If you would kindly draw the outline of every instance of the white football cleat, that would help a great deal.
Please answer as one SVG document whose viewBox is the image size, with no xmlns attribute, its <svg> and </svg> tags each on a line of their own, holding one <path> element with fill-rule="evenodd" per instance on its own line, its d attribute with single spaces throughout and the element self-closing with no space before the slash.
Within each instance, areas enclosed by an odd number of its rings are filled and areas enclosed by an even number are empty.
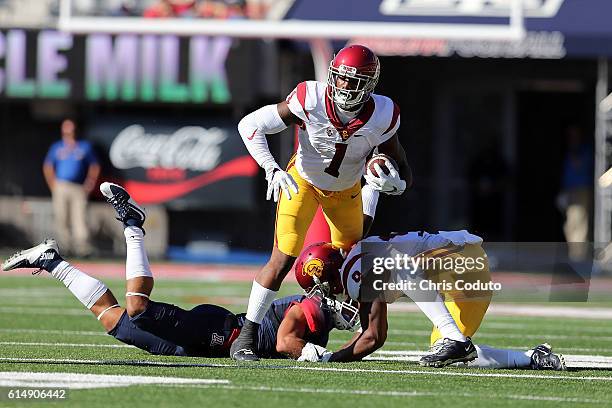
<svg viewBox="0 0 612 408">
<path fill-rule="evenodd" d="M 59 253 L 58 245 L 54 239 L 46 239 L 40 244 L 36 246 L 19 252 L 13 255 L 2 264 L 2 271 L 8 271 L 20 268 L 38 268 L 39 270 L 46 270 L 50 272 L 57 264 L 63 260 Z"/>
</svg>

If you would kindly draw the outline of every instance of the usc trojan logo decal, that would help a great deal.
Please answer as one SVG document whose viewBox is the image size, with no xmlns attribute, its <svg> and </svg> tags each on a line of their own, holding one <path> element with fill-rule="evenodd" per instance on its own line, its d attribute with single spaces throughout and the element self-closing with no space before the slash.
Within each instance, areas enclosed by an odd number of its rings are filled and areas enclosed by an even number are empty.
<svg viewBox="0 0 612 408">
<path fill-rule="evenodd" d="M 322 276 L 324 264 L 323 261 L 317 258 L 315 258 L 310 260 L 305 263 L 302 269 L 302 275 L 305 276 L 307 275 L 312 276 L 316 276 L 318 279 Z"/>
</svg>

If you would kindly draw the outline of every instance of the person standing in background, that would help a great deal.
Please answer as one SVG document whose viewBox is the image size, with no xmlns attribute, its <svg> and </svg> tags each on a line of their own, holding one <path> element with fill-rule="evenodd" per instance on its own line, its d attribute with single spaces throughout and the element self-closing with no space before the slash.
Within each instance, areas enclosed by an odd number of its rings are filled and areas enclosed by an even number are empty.
<svg viewBox="0 0 612 408">
<path fill-rule="evenodd" d="M 582 129 L 576 125 L 568 126 L 566 131 L 567 145 L 567 152 L 564 160 L 561 186 L 562 190 L 558 199 L 559 205 L 565 212 L 566 218 L 564 226 L 564 233 L 566 240 L 569 244 L 569 255 L 571 260 L 576 261 L 584 260 L 588 253 L 586 244 L 589 240 L 590 234 L 590 225 L 593 190 L 594 159 L 593 146 L 585 141 Z M 572 243 L 580 243 L 573 246 Z"/>
<path fill-rule="evenodd" d="M 89 231 L 86 223 L 87 197 L 96 186 L 96 182 L 100 173 L 100 166 L 92 146 L 89 142 L 76 139 L 76 126 L 74 121 L 66 118 L 61 125 L 62 140 L 55 142 L 50 148 L 45 159 L 43 167 L 43 173 L 48 186 L 52 194 L 54 215 L 58 237 L 62 245 L 66 248 L 71 248 L 77 256 L 87 256 L 91 254 L 91 248 L 89 240 Z"/>
</svg>

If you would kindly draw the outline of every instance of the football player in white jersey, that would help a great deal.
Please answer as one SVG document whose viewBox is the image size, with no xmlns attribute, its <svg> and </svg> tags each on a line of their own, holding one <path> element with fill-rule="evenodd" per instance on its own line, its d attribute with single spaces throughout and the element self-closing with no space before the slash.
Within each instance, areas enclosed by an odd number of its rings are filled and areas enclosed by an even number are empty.
<svg viewBox="0 0 612 408">
<path fill-rule="evenodd" d="M 398 169 L 368 180 L 364 202 L 377 198 L 379 192 L 395 195 L 401 195 L 411 183 L 411 172 L 396 133 L 400 123 L 399 108 L 390 98 L 373 93 L 380 74 L 380 64 L 375 54 L 367 48 L 359 45 L 353 45 L 340 50 L 330 64 L 327 83 L 308 81 L 300 83 L 283 102 L 263 107 L 245 116 L 237 127 L 250 154 L 265 171 L 268 184 L 267 199 L 278 200 L 273 250 L 270 259 L 255 277 L 250 295 L 245 325 L 239 337 L 232 345 L 231 356 L 238 360 L 257 360 L 255 353 L 255 333 L 286 275 L 301 251 L 308 228 L 320 204 L 331 230 L 331 238 L 334 246 L 347 250 L 362 237 L 367 218 L 363 218 L 361 180 L 367 159 L 375 149 L 397 161 Z M 265 135 L 280 132 L 292 124 L 299 125 L 299 147 L 285 171 L 280 167 L 269 151 Z"/>
<path fill-rule="evenodd" d="M 410 297 L 434 325 L 430 339 L 431 352 L 420 360 L 420 365 L 436 367 L 462 362 L 472 367 L 487 368 L 523 368 L 565 370 L 563 356 L 553 354 L 549 344 L 542 344 L 527 352 L 474 345 L 470 339 L 477 331 L 489 306 L 492 292 L 487 257 L 481 246 L 482 238 L 463 230 L 431 234 L 424 232 L 411 232 L 400 235 L 369 237 L 357 243 L 348 254 L 342 266 L 330 275 L 330 266 L 337 265 L 337 260 L 330 254 L 319 251 L 316 247 L 329 244 L 319 243 L 305 249 L 296 262 L 295 271 L 298 282 L 308 293 L 343 294 L 359 303 L 359 307 L 352 309 L 361 321 L 362 332 L 357 334 L 341 349 L 333 353 L 323 349 L 318 350 L 317 358 L 312 357 L 307 361 L 357 361 L 372 353 L 385 343 L 387 332 L 387 304 L 403 296 Z M 381 282 L 393 284 L 385 289 Z"/>
</svg>

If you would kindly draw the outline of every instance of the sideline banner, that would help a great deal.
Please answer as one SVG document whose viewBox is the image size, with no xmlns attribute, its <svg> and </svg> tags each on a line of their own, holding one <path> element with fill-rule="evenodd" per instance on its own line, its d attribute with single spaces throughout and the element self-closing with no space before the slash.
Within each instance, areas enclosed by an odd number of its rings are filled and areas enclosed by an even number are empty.
<svg viewBox="0 0 612 408">
<path fill-rule="evenodd" d="M 168 103 L 222 105 L 247 102 L 256 96 L 257 89 L 247 84 L 257 83 L 251 76 L 264 74 L 246 70 L 249 62 L 257 54 L 258 42 L 245 40 L 237 42 L 227 37 L 210 37 L 198 36 L 186 38 L 169 35 L 160 36 L 123 34 L 114 36 L 107 34 L 73 35 L 53 30 L 40 30 L 9 29 L 0 31 L 0 98 L 35 99 L 68 99 L 91 102 Z"/>
<path fill-rule="evenodd" d="M 180 208 L 248 209 L 254 206 L 254 185 L 259 168 L 246 150 L 235 127 L 231 123 L 215 121 L 214 125 L 208 122 L 183 120 L 180 124 L 167 120 L 110 118 L 99 120 L 86 131 L 87 139 L 103 149 L 113 176 L 121 180 L 135 200 L 144 204 L 166 204 Z"/>
</svg>

